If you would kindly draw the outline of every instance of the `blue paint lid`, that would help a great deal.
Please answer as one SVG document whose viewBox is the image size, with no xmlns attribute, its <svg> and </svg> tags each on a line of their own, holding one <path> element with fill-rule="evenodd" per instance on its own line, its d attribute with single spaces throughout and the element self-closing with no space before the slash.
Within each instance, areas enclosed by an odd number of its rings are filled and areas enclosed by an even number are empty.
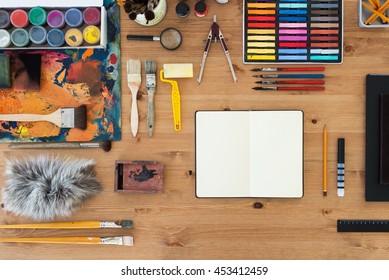
<svg viewBox="0 0 389 280">
<path fill-rule="evenodd" d="M 65 20 L 67 25 L 71 27 L 79 27 L 83 22 L 83 14 L 79 9 L 75 8 L 71 8 L 65 12 Z"/>
<path fill-rule="evenodd" d="M 42 26 L 33 26 L 29 31 L 30 40 L 34 43 L 37 44 L 44 44 L 46 41 L 47 32 L 46 31 Z"/>
<path fill-rule="evenodd" d="M 51 29 L 47 34 L 47 41 L 51 47 L 61 47 L 65 42 L 65 37 L 63 31 L 59 29 Z"/>
</svg>

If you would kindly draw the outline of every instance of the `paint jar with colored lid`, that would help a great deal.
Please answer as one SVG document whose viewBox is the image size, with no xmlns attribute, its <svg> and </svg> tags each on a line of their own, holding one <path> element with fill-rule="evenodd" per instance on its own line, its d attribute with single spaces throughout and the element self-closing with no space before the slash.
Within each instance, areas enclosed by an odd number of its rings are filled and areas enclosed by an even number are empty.
<svg viewBox="0 0 389 280">
<path fill-rule="evenodd" d="M 46 23 L 47 15 L 46 11 L 43 8 L 39 7 L 33 7 L 29 12 L 29 20 L 32 25 L 40 26 L 45 24 Z"/>
<path fill-rule="evenodd" d="M 79 9 L 75 8 L 69 8 L 65 13 L 65 21 L 68 26 L 73 27 L 78 27 L 83 24 L 83 14 Z"/>
<path fill-rule="evenodd" d="M 65 40 L 68 46 L 69 45 L 71 47 L 77 47 L 82 45 L 84 40 L 82 32 L 79 29 L 75 28 L 71 28 L 73 29 L 69 29 L 65 34 Z"/>
<path fill-rule="evenodd" d="M 49 12 L 47 16 L 47 21 L 48 25 L 52 28 L 62 28 L 65 24 L 65 19 L 64 15 L 61 11 L 57 10 L 53 10 Z"/>
<path fill-rule="evenodd" d="M 147 20 L 145 14 L 138 14 L 135 20 L 134 21 L 143 26 L 151 26 L 155 25 L 161 21 L 164 17 L 166 13 L 167 9 L 167 1 L 165 0 L 159 0 L 158 4 L 155 7 L 152 11 L 154 12 L 154 19 L 150 20 Z"/>
<path fill-rule="evenodd" d="M 87 26 L 83 31 L 83 37 L 86 42 L 93 45 L 98 44 L 100 41 L 100 29 L 97 27 L 93 25 L 89 25 L 91 26 Z"/>
<path fill-rule="evenodd" d="M 9 27 L 10 25 L 10 16 L 8 12 L 8 11 L 1 9 L 0 10 L 0 29 L 4 29 Z"/>
<path fill-rule="evenodd" d="M 39 45 L 44 44 L 46 41 L 47 33 L 46 29 L 41 26 L 33 26 L 29 31 L 29 35 L 31 42 Z"/>
<path fill-rule="evenodd" d="M 89 7 L 84 10 L 83 15 L 84 22 L 88 25 L 97 25 L 100 23 L 101 19 L 101 14 L 99 9 L 95 7 Z"/>
<path fill-rule="evenodd" d="M 13 26 L 17 28 L 23 28 L 29 25 L 29 21 L 27 12 L 21 9 L 17 9 L 13 11 L 10 16 L 10 20 Z"/>
<path fill-rule="evenodd" d="M 17 28 L 13 30 L 11 34 L 11 42 L 17 47 L 23 47 L 27 46 L 30 42 L 29 35 L 27 31 L 25 29 L 21 28 Z"/>
<path fill-rule="evenodd" d="M 48 33 L 47 31 L 47 40 L 48 44 L 52 47 L 59 47 L 63 46 L 65 42 L 65 38 L 64 33 L 62 30 L 54 28 L 55 29 L 51 29 Z"/>
<path fill-rule="evenodd" d="M 10 34 L 7 30 L 3 29 L 0 29 L 0 48 L 7 48 L 11 43 L 11 38 Z"/>
<path fill-rule="evenodd" d="M 195 15 L 199 17 L 203 17 L 207 14 L 208 10 L 208 6 L 206 4 L 204 0 L 199 0 L 195 5 L 194 11 Z"/>
</svg>

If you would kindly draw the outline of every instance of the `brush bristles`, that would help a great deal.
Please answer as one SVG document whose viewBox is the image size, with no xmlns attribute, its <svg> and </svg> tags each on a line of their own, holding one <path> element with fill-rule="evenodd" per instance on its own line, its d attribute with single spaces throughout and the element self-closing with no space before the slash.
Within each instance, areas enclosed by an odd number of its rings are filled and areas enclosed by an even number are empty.
<svg viewBox="0 0 389 280">
<path fill-rule="evenodd" d="M 82 105 L 74 109 L 74 127 L 77 128 L 82 129 L 86 129 L 87 125 L 87 110 L 86 105 Z"/>
<path fill-rule="evenodd" d="M 132 228 L 133 226 L 133 222 L 130 220 L 123 220 L 119 222 L 120 226 L 123 228 Z"/>
<path fill-rule="evenodd" d="M 131 236 L 123 236 L 122 239 L 123 244 L 121 245 L 129 246 L 133 246 L 133 237 Z"/>
<path fill-rule="evenodd" d="M 109 152 L 111 149 L 112 145 L 111 141 L 107 140 L 103 140 L 105 141 L 101 141 L 99 145 L 101 149 L 102 149 L 106 152 Z"/>
<path fill-rule="evenodd" d="M 131 59 L 127 61 L 127 76 L 128 82 L 132 83 L 136 83 L 140 84 L 141 82 L 141 64 L 140 60 L 137 60 Z"/>
<path fill-rule="evenodd" d="M 146 61 L 145 62 L 145 70 L 146 74 L 154 74 L 155 76 L 156 70 L 156 61 L 152 60 L 148 60 Z"/>
</svg>

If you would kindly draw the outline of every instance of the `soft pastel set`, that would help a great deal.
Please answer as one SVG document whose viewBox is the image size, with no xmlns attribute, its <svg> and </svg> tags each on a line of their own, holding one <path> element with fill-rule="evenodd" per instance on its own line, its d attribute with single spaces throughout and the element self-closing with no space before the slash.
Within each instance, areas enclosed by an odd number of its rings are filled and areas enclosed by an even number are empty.
<svg viewBox="0 0 389 280">
<path fill-rule="evenodd" d="M 100 48 L 105 48 L 106 44 L 106 11 L 103 5 L 103 1 L 98 0 L 79 3 L 75 1 L 66 1 L 66 3 L 62 3 L 55 1 L 48 2 L 43 0 L 33 2 L 21 0 L 8 3 L 2 3 L 0 6 L 0 49 L 26 49 L 69 48 L 81 48 L 85 47 Z"/>
<path fill-rule="evenodd" d="M 343 4 L 341 0 L 245 0 L 244 5 L 244 36 L 243 57 L 244 63 L 342 63 L 343 21 Z"/>
</svg>

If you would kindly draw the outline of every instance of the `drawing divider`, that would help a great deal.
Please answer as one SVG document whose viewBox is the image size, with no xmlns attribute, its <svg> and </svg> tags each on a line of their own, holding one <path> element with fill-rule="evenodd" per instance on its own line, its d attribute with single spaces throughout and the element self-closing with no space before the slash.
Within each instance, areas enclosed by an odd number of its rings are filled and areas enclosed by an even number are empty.
<svg viewBox="0 0 389 280">
<path fill-rule="evenodd" d="M 244 32 L 243 36 L 244 46 L 244 63 L 342 63 L 343 27 L 343 0 L 322 1 L 316 0 L 287 0 L 279 1 L 273 0 L 259 2 L 256 0 L 245 0 L 244 5 Z"/>
</svg>

